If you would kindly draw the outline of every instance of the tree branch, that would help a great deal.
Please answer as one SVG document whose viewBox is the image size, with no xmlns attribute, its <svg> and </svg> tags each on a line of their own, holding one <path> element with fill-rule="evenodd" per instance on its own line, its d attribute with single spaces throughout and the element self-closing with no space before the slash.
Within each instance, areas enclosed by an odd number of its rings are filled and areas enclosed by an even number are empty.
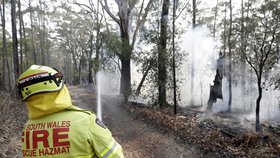
<svg viewBox="0 0 280 158">
<path fill-rule="evenodd" d="M 182 9 L 183 10 L 179 11 L 179 13 L 175 18 L 175 20 L 178 19 L 183 12 L 187 7 L 189 3 L 189 0 L 188 0 L 185 5 Z"/>
<path fill-rule="evenodd" d="M 253 67 L 253 69 L 255 72 L 258 78 L 259 76 L 259 74 L 256 68 L 252 63 L 251 60 L 250 61 L 245 53 L 244 57 L 245 55 L 245 59 L 250 66 L 252 69 Z"/>
<path fill-rule="evenodd" d="M 131 1 L 133 2 L 129 1 L 129 11 L 131 11 L 135 6 L 138 1 L 139 0 L 135 0 Z M 143 3 L 141 4 L 143 4 L 145 0 L 143 0 Z"/>
<path fill-rule="evenodd" d="M 101 37 L 103 38 L 105 42 L 109 47 L 110 48 L 111 48 L 114 53 L 118 56 L 122 55 L 115 49 L 116 47 L 112 45 L 110 41 L 108 40 L 107 40 L 106 36 L 102 33 L 100 33 Z"/>
<path fill-rule="evenodd" d="M 91 11 L 92 12 L 94 12 L 94 10 L 89 6 L 85 4 L 79 3 L 76 1 L 74 1 L 73 4 L 75 4 L 82 8 L 83 10 L 84 8 L 84 7 Z"/>
<path fill-rule="evenodd" d="M 274 29 L 273 29 L 271 42 L 270 42 L 268 51 L 266 52 L 265 57 L 263 61 L 264 64 L 268 58 L 269 54 L 271 53 L 271 49 L 274 42 L 275 38 L 276 31 L 279 25 L 280 24 L 277 24 Z"/>
<path fill-rule="evenodd" d="M 109 16 L 120 26 L 120 19 L 116 18 L 116 16 L 112 14 L 112 13 L 109 8 L 107 2 L 107 0 L 104 0 L 104 4 L 105 3 L 104 5 L 101 0 L 99 0 L 99 1 L 102 6 L 106 11 Z"/>
<path fill-rule="evenodd" d="M 140 18 L 141 14 L 143 10 L 144 0 L 141 6 L 141 9 L 138 16 L 137 23 L 136 27 L 134 31 L 133 36 L 131 47 L 133 48 L 135 44 L 136 38 L 138 32 L 141 27 L 142 26 L 143 26 L 146 20 L 148 12 L 151 7 L 153 0 L 149 0 L 149 1 L 145 9 L 145 11 L 141 19 Z"/>
</svg>

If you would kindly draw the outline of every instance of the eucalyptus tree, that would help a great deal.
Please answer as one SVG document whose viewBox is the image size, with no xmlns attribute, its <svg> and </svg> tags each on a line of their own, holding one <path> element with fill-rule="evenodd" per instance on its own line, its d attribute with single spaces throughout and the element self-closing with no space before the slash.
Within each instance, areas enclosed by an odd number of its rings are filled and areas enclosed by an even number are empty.
<svg viewBox="0 0 280 158">
<path fill-rule="evenodd" d="M 247 62 L 254 71 L 257 79 L 258 95 L 256 102 L 256 131 L 260 131 L 260 105 L 262 97 L 264 85 L 267 83 L 267 80 L 263 77 L 269 75 L 272 69 L 279 60 L 279 54 L 280 54 L 279 50 L 280 28 L 280 0 L 271 0 L 263 2 L 258 2 L 260 5 L 255 4 L 251 6 L 250 15 L 246 21 L 246 40 L 251 42 L 248 42 L 248 46 L 244 55 Z"/>
<path fill-rule="evenodd" d="M 121 81 L 120 92 L 125 95 L 124 96 L 125 101 L 127 101 L 128 97 L 131 93 L 132 92 L 131 87 L 131 66 L 130 64 L 134 46 L 136 41 L 137 34 L 139 30 L 144 24 L 146 20 L 147 15 L 151 6 L 154 1 L 152 0 L 148 0 L 148 2 L 143 1 L 139 4 L 137 0 L 115 0 L 115 4 L 116 4 L 118 8 L 118 12 L 117 17 L 115 12 L 109 7 L 107 0 L 101 1 L 99 0 L 103 7 L 111 18 L 118 24 L 120 32 L 121 46 L 121 51 L 117 52 L 117 54 L 119 57 L 121 61 Z M 132 37 L 130 34 L 130 30 L 129 28 L 134 25 L 131 25 L 131 23 L 132 15 L 136 15 L 136 22 L 135 27 L 132 32 Z M 138 3 L 140 8 L 137 13 L 136 7 Z M 146 4 L 146 6 L 144 9 L 144 4 Z"/>
<path fill-rule="evenodd" d="M 195 69 L 194 64 L 195 66 L 195 61 L 194 57 L 195 55 L 195 51 L 193 48 L 192 52 L 193 51 L 191 55 L 191 90 L 190 95 L 191 93 L 191 99 L 190 104 L 193 105 L 194 103 L 194 77 L 195 73 L 194 75 L 195 70 L 193 69 Z M 197 24 L 196 17 L 197 19 L 197 2 L 196 0 L 192 0 L 192 24 L 193 32 Z"/>
<path fill-rule="evenodd" d="M 160 34 L 158 48 L 159 46 L 158 53 L 158 99 L 159 105 L 160 107 L 164 107 L 167 104 L 166 99 L 166 89 L 167 71 L 166 67 L 167 63 L 167 47 L 168 27 L 168 20 L 170 4 L 170 0 L 164 0 L 162 4 L 162 9 L 160 27 Z"/>
<path fill-rule="evenodd" d="M 28 7 L 30 22 L 31 38 L 32 49 L 33 57 L 33 63 L 36 64 L 37 64 L 37 59 L 38 61 L 37 56 L 36 49 L 37 49 L 35 41 L 36 41 L 35 38 L 34 32 L 35 32 L 34 28 L 34 24 L 33 20 L 34 21 L 33 19 L 34 9 L 31 4 L 32 2 L 32 0 L 29 0 L 28 3 L 29 6 Z"/>
<path fill-rule="evenodd" d="M 18 50 L 17 34 L 16 23 L 16 5 L 15 1 L 12 0 L 11 3 L 11 17 L 12 33 L 13 49 L 13 58 L 14 74 L 14 82 L 13 82 L 15 87 L 16 87 L 16 80 L 18 79 L 19 73 L 19 67 Z M 15 92 L 16 90 L 15 88 L 14 90 L 14 95 L 15 95 L 19 94 Z"/>
<path fill-rule="evenodd" d="M 173 102 L 174 95 L 171 93 L 173 88 L 174 80 L 172 75 L 173 65 L 177 72 L 181 67 L 182 63 L 185 58 L 184 53 L 178 46 L 177 40 L 173 42 L 171 38 L 173 31 L 171 27 L 173 20 L 169 13 L 167 19 L 166 10 L 165 6 L 165 11 L 163 10 L 164 2 L 162 1 L 155 1 L 150 13 L 147 18 L 146 24 L 141 30 L 139 34 L 139 39 L 140 47 L 137 47 L 137 51 L 135 51 L 133 58 L 138 67 L 138 73 L 142 73 L 143 75 L 136 89 L 136 95 L 145 98 L 150 98 L 150 104 L 154 106 L 158 106 L 162 107 L 168 105 Z M 177 27 L 184 23 L 185 15 L 186 8 L 189 8 L 189 3 L 184 1 L 180 1 L 175 3 L 178 14 L 174 15 L 176 29 L 174 29 L 174 35 L 179 36 L 186 29 L 182 27 Z M 161 82 L 158 77 L 162 74 L 162 70 L 159 69 L 159 64 L 164 65 L 165 77 L 165 94 L 166 98 L 164 102 L 160 99 L 159 88 L 159 83 Z M 166 40 L 164 54 L 165 61 L 163 63 L 162 58 L 159 54 L 163 54 L 161 43 Z M 173 63 L 172 53 L 173 43 L 176 48 L 176 53 L 174 54 L 174 58 L 176 61 L 176 65 L 171 63 Z M 183 78 L 175 78 L 177 83 L 181 84 Z M 180 99 L 179 93 L 176 93 L 176 98 Z M 179 92 L 180 88 L 176 87 L 176 92 Z M 150 49 L 144 49 L 147 45 Z M 161 26 L 164 24 L 164 30 Z M 169 8 L 173 9 L 170 4 Z M 160 102 L 164 103 L 162 106 Z"/>
<path fill-rule="evenodd" d="M 19 27 L 19 42 L 20 48 L 19 46 L 20 62 L 20 73 L 24 72 L 23 71 L 23 64 L 24 66 L 23 61 L 23 30 L 24 26 L 22 25 L 24 25 L 23 20 L 21 6 L 21 0 L 18 0 L 18 11 Z"/>
<path fill-rule="evenodd" d="M 232 100 L 232 38 L 231 40 L 232 36 L 232 20 L 233 22 L 232 17 L 233 19 L 232 14 L 232 0 L 229 0 L 229 4 L 230 16 L 229 22 L 228 39 L 228 51 L 229 57 L 228 55 L 229 65 L 228 79 L 229 85 L 229 95 L 228 106 L 228 110 L 226 111 L 231 112 Z"/>
<path fill-rule="evenodd" d="M 2 64 L 1 77 L 2 83 L 1 81 L 2 87 L 0 87 L 4 90 L 6 90 L 6 85 L 8 85 L 7 90 L 10 91 L 11 91 L 12 87 L 11 86 L 11 80 L 9 79 L 11 75 L 10 64 L 8 59 L 8 55 L 7 40 L 6 35 L 8 32 L 6 31 L 6 27 L 5 12 L 6 4 L 5 0 L 3 0 L 1 4 L 0 5 L 0 10 L 2 26 L 2 49 L 3 47 L 2 56 Z"/>
</svg>

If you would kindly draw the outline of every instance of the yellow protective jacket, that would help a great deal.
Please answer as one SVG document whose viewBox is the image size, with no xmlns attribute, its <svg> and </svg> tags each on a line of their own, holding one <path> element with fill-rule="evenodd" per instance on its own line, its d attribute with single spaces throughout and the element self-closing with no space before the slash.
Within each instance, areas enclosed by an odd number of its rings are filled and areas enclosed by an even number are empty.
<svg viewBox="0 0 280 158">
<path fill-rule="evenodd" d="M 22 151 L 23 157 L 58 158 L 90 158 L 94 157 L 113 158 L 123 158 L 122 148 L 113 137 L 111 133 L 96 116 L 95 114 L 90 111 L 81 109 L 72 105 L 70 95 L 65 85 L 62 90 L 58 92 L 45 93 L 34 95 L 26 100 L 27 106 L 29 110 L 29 119 L 25 126 L 22 136 Z"/>
</svg>

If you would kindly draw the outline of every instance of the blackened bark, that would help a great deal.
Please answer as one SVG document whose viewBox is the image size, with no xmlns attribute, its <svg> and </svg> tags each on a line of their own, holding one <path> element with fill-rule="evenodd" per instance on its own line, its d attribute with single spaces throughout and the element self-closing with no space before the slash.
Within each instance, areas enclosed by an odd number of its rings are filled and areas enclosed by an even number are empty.
<svg viewBox="0 0 280 158">
<path fill-rule="evenodd" d="M 213 104 L 217 101 L 218 97 L 219 99 L 223 99 L 222 89 L 222 85 L 223 73 L 224 75 L 223 70 L 224 56 L 223 56 L 220 51 L 219 59 L 217 60 L 217 64 L 216 75 L 214 81 L 214 85 L 212 86 L 210 86 L 210 95 L 207 105 L 208 103 L 207 109 L 211 111 L 212 109 Z"/>
<path fill-rule="evenodd" d="M 259 94 L 257 99 L 256 102 L 256 122 L 255 129 L 256 131 L 260 131 L 260 113 L 259 115 L 260 109 L 260 102 L 262 98 L 262 90 L 261 81 L 261 77 L 258 77 L 258 90 Z"/>
</svg>

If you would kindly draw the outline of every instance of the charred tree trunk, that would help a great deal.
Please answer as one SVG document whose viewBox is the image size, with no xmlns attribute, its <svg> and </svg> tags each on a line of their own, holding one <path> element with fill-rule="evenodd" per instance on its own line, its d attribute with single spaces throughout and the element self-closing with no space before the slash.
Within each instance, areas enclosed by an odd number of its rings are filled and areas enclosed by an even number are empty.
<svg viewBox="0 0 280 158">
<path fill-rule="evenodd" d="M 262 97 L 262 90 L 261 81 L 261 77 L 258 77 L 258 97 L 256 101 L 256 122 L 255 129 L 256 131 L 260 131 L 260 113 L 259 115 L 260 109 L 260 104 Z"/>
<path fill-rule="evenodd" d="M 212 107 L 214 103 L 215 103 L 218 98 L 221 99 L 223 99 L 222 88 L 222 84 L 223 74 L 223 69 L 224 57 L 220 51 L 219 59 L 217 60 L 217 64 L 216 75 L 214 81 L 214 85 L 212 86 L 210 86 L 210 96 L 207 104 L 208 104 L 207 108 L 210 112 L 212 109 Z"/>
<path fill-rule="evenodd" d="M 161 22 L 160 38 L 158 53 L 158 99 L 159 105 L 161 108 L 165 106 L 167 104 L 166 99 L 166 88 L 167 76 L 166 65 L 168 61 L 167 60 L 167 49 L 166 51 L 167 43 L 168 25 L 168 20 L 170 1 L 168 0 L 164 0 L 163 3 L 162 7 Z"/>
</svg>

